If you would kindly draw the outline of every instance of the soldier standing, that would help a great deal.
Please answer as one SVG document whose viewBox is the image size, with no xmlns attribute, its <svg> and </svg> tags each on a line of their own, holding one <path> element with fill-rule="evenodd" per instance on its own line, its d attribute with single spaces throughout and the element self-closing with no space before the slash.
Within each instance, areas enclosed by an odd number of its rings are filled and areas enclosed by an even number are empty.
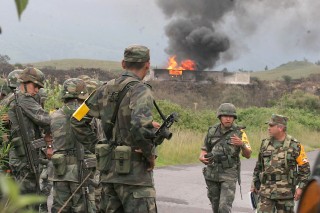
<svg viewBox="0 0 320 213">
<path fill-rule="evenodd" d="M 89 157 L 90 151 L 94 152 L 94 144 L 84 144 L 84 153 L 78 153 L 83 151 L 79 147 L 81 142 L 77 140 L 71 129 L 70 122 L 70 118 L 75 111 L 88 96 L 86 86 L 83 80 L 76 78 L 72 78 L 65 81 L 61 93 L 61 97 L 64 103 L 64 106 L 51 114 L 51 126 L 53 141 L 54 154 L 52 158 L 53 168 L 53 203 L 51 211 L 52 213 L 56 213 L 63 207 L 62 212 L 95 212 L 94 193 L 94 189 L 92 185 L 88 185 L 88 194 L 82 194 L 82 189 L 76 190 L 80 185 L 80 176 L 83 172 L 79 171 L 84 169 L 80 164 L 79 159 L 79 155 L 84 154 Z M 92 172 L 94 168 L 87 168 Z M 69 203 L 65 202 L 72 197 Z M 62 206 L 66 203 L 65 207 Z M 72 195 L 74 191 L 76 193 Z"/>
<path fill-rule="evenodd" d="M 239 156 L 241 151 L 243 157 L 250 158 L 251 154 L 251 148 L 246 134 L 243 129 L 235 124 L 234 122 L 237 118 L 236 109 L 234 105 L 230 103 L 222 103 L 217 111 L 217 117 L 220 121 L 220 122 L 210 127 L 206 136 L 203 147 L 201 149 L 199 160 L 207 166 L 203 170 L 204 175 L 208 191 L 208 197 L 211 203 L 213 212 L 216 213 L 226 213 L 231 212 L 232 204 L 234 200 L 237 180 L 241 183 L 240 178 L 240 161 Z"/>
<path fill-rule="evenodd" d="M 273 114 L 270 121 L 267 122 L 268 126 L 269 138 L 263 140 L 261 146 L 258 159 L 253 175 L 253 181 L 251 191 L 257 192 L 260 196 L 258 207 L 258 212 L 265 213 L 273 213 L 275 209 L 279 212 L 285 212 L 289 213 L 294 212 L 294 200 L 299 200 L 303 189 L 307 183 L 310 175 L 310 167 L 307 156 L 301 143 L 291 136 L 286 133 L 287 124 L 288 118 L 284 116 Z"/>
<path fill-rule="evenodd" d="M 50 134 L 50 118 L 48 113 L 43 110 L 39 103 L 35 100 L 34 96 L 38 93 L 39 89 L 43 87 L 45 78 L 43 73 L 39 69 L 33 68 L 25 68 L 19 76 L 20 84 L 16 95 L 14 98 L 15 100 L 10 102 L 8 114 L 11 124 L 11 139 L 12 147 L 9 156 L 9 164 L 17 181 L 19 182 L 22 194 L 32 193 L 36 193 L 40 194 L 39 179 L 40 170 L 38 159 L 40 150 L 29 147 L 27 151 L 25 142 L 29 143 L 34 140 L 42 138 L 40 127 L 42 128 L 46 135 L 45 140 L 47 144 L 47 156 L 50 158 L 52 154 L 52 150 Z M 18 107 L 22 110 L 21 118 L 18 113 Z M 30 163 L 30 155 L 35 161 Z M 27 132 L 23 132 L 24 128 Z"/>
<path fill-rule="evenodd" d="M 105 134 L 108 140 L 108 144 L 100 144 L 96 147 L 97 159 L 97 166 L 101 173 L 102 195 L 100 209 L 101 212 L 119 212 L 132 213 L 157 212 L 153 179 L 153 170 L 155 163 L 154 145 L 152 139 L 153 130 L 160 127 L 159 123 L 154 122 L 152 117 L 153 99 L 150 86 L 142 82 L 147 73 L 150 68 L 150 57 L 148 48 L 140 45 L 132 45 L 125 49 L 122 65 L 126 71 L 119 78 L 112 80 L 98 88 L 85 102 L 74 115 L 71 122 L 76 135 L 82 140 L 97 140 L 95 136 L 91 139 L 89 134 L 86 134 L 86 128 L 84 114 L 101 119 Z"/>
</svg>

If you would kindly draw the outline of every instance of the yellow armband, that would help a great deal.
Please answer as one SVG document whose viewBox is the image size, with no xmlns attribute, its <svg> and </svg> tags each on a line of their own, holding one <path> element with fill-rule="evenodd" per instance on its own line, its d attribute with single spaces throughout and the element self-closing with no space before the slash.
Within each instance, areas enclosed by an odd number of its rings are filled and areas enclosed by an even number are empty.
<svg viewBox="0 0 320 213">
<path fill-rule="evenodd" d="M 73 113 L 73 117 L 79 121 L 81 121 L 84 116 L 88 113 L 90 109 L 89 108 L 85 103 L 85 102 Z"/>
</svg>

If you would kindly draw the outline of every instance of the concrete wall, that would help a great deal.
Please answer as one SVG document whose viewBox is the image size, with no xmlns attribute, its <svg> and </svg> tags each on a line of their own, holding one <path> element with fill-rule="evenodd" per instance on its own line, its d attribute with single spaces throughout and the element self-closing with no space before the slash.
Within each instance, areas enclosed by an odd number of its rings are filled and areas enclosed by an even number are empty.
<svg viewBox="0 0 320 213">
<path fill-rule="evenodd" d="M 202 71 L 192 70 L 176 71 L 172 71 L 170 75 L 169 70 L 165 69 L 152 69 L 154 70 L 150 70 L 150 74 L 148 78 L 148 79 L 152 80 L 161 81 L 169 80 L 180 81 L 185 81 L 205 83 L 208 82 L 213 81 L 221 83 L 232 84 L 249 84 L 250 82 L 250 73 L 246 73 L 242 72 L 240 73 L 236 73 L 216 71 Z"/>
</svg>

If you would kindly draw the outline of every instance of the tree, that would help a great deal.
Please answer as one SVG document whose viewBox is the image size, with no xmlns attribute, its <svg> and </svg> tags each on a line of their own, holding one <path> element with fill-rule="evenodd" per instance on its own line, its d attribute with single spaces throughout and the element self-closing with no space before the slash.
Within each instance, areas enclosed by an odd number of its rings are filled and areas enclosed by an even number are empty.
<svg viewBox="0 0 320 213">
<path fill-rule="evenodd" d="M 15 68 L 8 62 L 10 61 L 10 57 L 7 55 L 1 55 L 0 53 L 0 73 L 3 73 L 1 74 L 10 72 Z"/>
<path fill-rule="evenodd" d="M 265 70 L 267 71 L 268 70 L 268 66 L 266 64 Z"/>
</svg>

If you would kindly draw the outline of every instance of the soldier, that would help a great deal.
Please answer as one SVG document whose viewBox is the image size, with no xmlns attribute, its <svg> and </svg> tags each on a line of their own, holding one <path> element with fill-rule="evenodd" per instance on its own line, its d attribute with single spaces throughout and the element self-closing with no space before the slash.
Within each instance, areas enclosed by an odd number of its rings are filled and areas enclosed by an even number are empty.
<svg viewBox="0 0 320 213">
<path fill-rule="evenodd" d="M 251 191 L 257 192 L 260 196 L 258 207 L 258 212 L 265 213 L 274 212 L 275 208 L 279 212 L 285 212 L 289 213 L 294 212 L 294 200 L 297 201 L 300 197 L 303 189 L 307 183 L 310 175 L 310 167 L 307 156 L 301 143 L 291 136 L 286 133 L 288 118 L 281 115 L 273 114 L 270 121 L 266 123 L 268 126 L 269 138 L 263 140 L 260 148 L 259 155 L 253 175 L 253 181 Z"/>
<path fill-rule="evenodd" d="M 204 141 L 199 160 L 207 166 L 203 170 L 203 172 L 207 186 L 208 192 L 208 197 L 211 203 L 213 212 L 218 213 L 224 213 L 231 212 L 232 204 L 234 200 L 237 180 L 241 185 L 240 176 L 240 161 L 239 156 L 241 151 L 243 157 L 250 158 L 251 154 L 251 148 L 246 134 L 243 129 L 235 124 L 234 122 L 237 118 L 236 109 L 234 105 L 230 103 L 222 103 L 217 111 L 217 117 L 220 121 L 220 122 L 210 127 Z"/>
<path fill-rule="evenodd" d="M 75 136 L 70 128 L 70 118 L 74 112 L 87 97 L 88 95 L 86 86 L 83 80 L 76 78 L 72 78 L 65 81 L 61 93 L 61 97 L 64 103 L 63 107 L 51 114 L 51 127 L 53 138 L 53 142 L 54 154 L 52 158 L 53 168 L 53 203 L 51 212 L 55 213 L 59 211 L 65 203 L 66 205 L 61 212 L 95 212 L 94 193 L 94 188 L 90 184 L 88 187 L 89 193 L 85 195 L 82 194 L 82 190 L 80 189 L 76 191 L 77 187 L 79 187 L 81 183 L 79 181 L 82 168 L 79 161 L 79 153 L 83 151 L 79 149 L 80 142 L 76 140 Z M 84 154 L 90 154 L 89 150 L 94 151 L 92 144 L 83 144 L 87 147 L 84 150 Z M 67 203 L 66 201 L 71 197 L 73 198 Z M 72 195 L 73 191 L 76 194 Z"/>
<path fill-rule="evenodd" d="M 0 101 L 2 101 L 11 91 L 11 90 L 8 85 L 8 83 L 6 79 L 0 78 Z"/>
<path fill-rule="evenodd" d="M 30 154 L 32 155 L 32 159 L 36 160 L 40 149 L 35 150 L 30 147 L 30 153 L 26 148 L 27 146 L 25 142 L 29 143 L 34 140 L 42 138 L 41 132 L 39 128 L 41 127 L 46 134 L 45 138 L 44 138 L 47 144 L 47 154 L 50 159 L 52 152 L 52 147 L 50 135 L 50 118 L 48 113 L 44 111 L 34 97 L 43 86 L 45 76 L 39 69 L 33 68 L 26 68 L 21 73 L 18 79 L 20 83 L 16 96 L 17 100 L 11 101 L 8 113 L 11 124 L 11 129 L 12 147 L 9 156 L 9 164 L 17 181 L 19 182 L 22 194 L 33 193 L 31 194 L 40 193 L 39 182 L 39 162 L 30 162 Z M 20 118 L 17 107 L 20 107 L 22 112 Z M 27 132 L 23 132 L 24 128 Z M 16 106 L 18 102 L 19 106 Z"/>
<path fill-rule="evenodd" d="M 98 88 L 85 102 L 73 116 L 71 122 L 76 135 L 82 140 L 97 140 L 95 135 L 86 134 L 86 128 L 88 128 L 84 115 L 95 117 L 102 120 L 104 131 L 108 140 L 108 144 L 100 144 L 96 147 L 97 161 L 97 168 L 101 172 L 102 196 L 100 207 L 100 212 L 121 212 L 132 213 L 157 212 L 153 179 L 153 170 L 155 163 L 154 145 L 152 139 L 153 130 L 160 127 L 158 123 L 153 121 L 152 113 L 153 103 L 153 99 L 150 86 L 142 82 L 147 73 L 150 68 L 150 63 L 149 48 L 139 45 L 132 45 L 125 49 L 122 63 L 122 67 L 127 70 L 119 78 L 112 80 Z"/>
</svg>

